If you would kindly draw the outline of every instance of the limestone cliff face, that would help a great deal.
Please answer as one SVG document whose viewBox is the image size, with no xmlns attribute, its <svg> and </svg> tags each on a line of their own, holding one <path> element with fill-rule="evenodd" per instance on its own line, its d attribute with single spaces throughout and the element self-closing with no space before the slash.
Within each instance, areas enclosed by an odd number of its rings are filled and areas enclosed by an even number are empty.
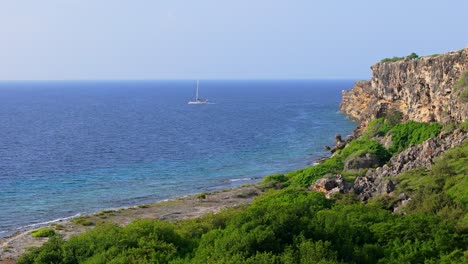
<svg viewBox="0 0 468 264">
<path fill-rule="evenodd" d="M 389 109 L 393 108 L 403 112 L 405 120 L 413 120 L 423 122 L 437 121 L 443 123 L 454 121 L 459 122 L 467 120 L 468 116 L 468 104 L 460 99 L 459 93 L 455 92 L 454 86 L 464 72 L 468 70 L 468 46 L 465 49 L 436 56 L 421 57 L 415 60 L 407 59 L 395 62 L 378 63 L 372 66 L 372 79 L 368 81 L 358 81 L 351 90 L 343 91 L 342 100 L 340 110 L 351 118 L 361 123 L 363 127 L 373 118 L 381 116 Z"/>
</svg>

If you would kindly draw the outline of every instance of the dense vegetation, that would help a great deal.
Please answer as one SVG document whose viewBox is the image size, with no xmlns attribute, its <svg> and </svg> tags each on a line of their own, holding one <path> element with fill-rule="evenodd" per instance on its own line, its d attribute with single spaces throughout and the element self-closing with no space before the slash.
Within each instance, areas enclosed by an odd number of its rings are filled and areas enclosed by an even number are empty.
<svg viewBox="0 0 468 264">
<path fill-rule="evenodd" d="M 397 118 L 401 115 L 396 112 L 391 114 L 391 118 L 379 118 L 371 121 L 365 134 L 366 137 L 383 136 L 391 136 L 392 145 L 389 147 L 388 151 L 393 154 L 400 152 L 412 145 L 417 145 L 430 138 L 434 137 L 440 133 L 442 126 L 437 123 L 423 123 L 412 121 L 401 123 L 400 124 Z"/>
<path fill-rule="evenodd" d="M 437 124 L 404 123 L 394 122 L 389 116 L 374 123 L 362 138 L 353 141 L 329 159 L 321 164 L 286 174 L 276 174 L 265 177 L 260 186 L 268 190 L 251 204 L 242 208 L 228 209 L 216 214 L 209 214 L 201 218 L 181 221 L 175 223 L 152 220 L 137 220 L 123 228 L 111 223 L 102 223 L 89 231 L 65 241 L 58 236 L 52 236 L 44 246 L 32 250 L 19 259 L 18 263 L 269 263 L 447 263 L 466 263 L 468 259 L 468 218 L 466 213 L 468 204 L 468 143 L 449 151 L 437 160 L 431 171 L 419 169 L 407 172 L 398 176 L 399 184 L 393 196 L 372 197 L 366 205 L 357 200 L 354 194 L 339 194 L 331 200 L 325 199 L 322 193 L 311 192 L 306 189 L 314 180 L 330 172 L 342 172 L 344 162 L 351 157 L 370 153 L 379 157 L 385 163 L 390 157 L 390 151 L 369 135 L 392 136 L 394 152 L 411 144 L 415 144 L 441 130 Z M 412 197 L 405 206 L 401 206 L 398 197 L 401 193 Z M 389 209 L 397 207 L 396 214 Z M 386 124 L 387 128 L 379 128 Z"/>
</svg>

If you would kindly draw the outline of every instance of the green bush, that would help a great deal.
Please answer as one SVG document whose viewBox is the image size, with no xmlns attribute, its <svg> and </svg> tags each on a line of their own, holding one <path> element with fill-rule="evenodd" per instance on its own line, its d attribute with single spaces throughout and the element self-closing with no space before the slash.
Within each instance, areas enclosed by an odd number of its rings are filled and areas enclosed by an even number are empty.
<svg viewBox="0 0 468 264">
<path fill-rule="evenodd" d="M 274 188 L 277 189 L 281 189 L 286 187 L 289 186 L 289 178 L 287 177 L 283 174 L 271 174 L 273 175 L 268 175 L 263 178 L 260 184 L 260 187 L 266 189 Z"/>
<path fill-rule="evenodd" d="M 38 238 L 39 237 L 50 237 L 55 235 L 57 233 L 51 228 L 43 228 L 36 230 L 32 231 L 31 235 L 34 237 Z"/>
<path fill-rule="evenodd" d="M 338 154 L 342 159 L 346 159 L 350 157 L 355 157 L 362 156 L 367 153 L 374 155 L 378 158 L 381 165 L 388 161 L 390 159 L 391 155 L 387 149 L 382 145 L 378 142 L 374 140 L 364 139 L 358 139 L 350 142 L 345 148 L 341 150 Z"/>
<path fill-rule="evenodd" d="M 398 124 L 390 130 L 392 137 L 392 144 L 388 150 L 392 153 L 396 153 L 400 152 L 405 149 L 411 145 L 419 144 L 428 139 L 437 136 L 440 132 L 442 128 L 441 124 L 435 123 L 429 124 L 425 123 L 421 123 L 413 121 L 409 121 L 409 122 Z"/>
<path fill-rule="evenodd" d="M 368 126 L 364 135 L 371 138 L 377 136 L 384 136 L 396 125 L 400 123 L 403 117 L 403 113 L 395 109 L 391 109 L 386 115 L 385 117 L 377 118 L 371 121 Z"/>
<path fill-rule="evenodd" d="M 395 57 L 397 56 L 390 58 L 385 58 L 380 61 L 380 63 L 396 62 L 397 61 L 403 60 L 406 58 L 404 57 Z"/>
<path fill-rule="evenodd" d="M 385 58 L 380 61 L 382 63 L 390 62 L 394 62 L 407 59 L 411 59 L 414 60 L 419 58 L 419 56 L 415 53 L 414 52 L 409 55 L 405 57 L 399 57 Z"/>
<path fill-rule="evenodd" d="M 415 53 L 413 52 L 405 58 L 410 59 L 414 60 L 419 58 L 419 56 Z"/>
<path fill-rule="evenodd" d="M 85 216 L 79 216 L 81 217 L 77 217 L 73 219 L 72 220 L 73 223 L 85 226 L 90 226 L 96 224 L 93 221 L 89 220 L 89 218 Z"/>
<path fill-rule="evenodd" d="M 202 200 L 202 199 L 206 199 L 206 198 L 208 194 L 207 192 L 203 192 L 203 193 L 196 194 L 195 197 L 196 198 Z"/>
<path fill-rule="evenodd" d="M 459 128 L 464 131 L 467 132 L 468 132 L 468 121 L 465 121 L 459 125 Z"/>
<path fill-rule="evenodd" d="M 317 165 L 287 173 L 286 176 L 291 179 L 292 185 L 294 186 L 309 187 L 316 180 L 320 178 L 329 173 L 337 173 L 343 170 L 344 164 L 342 158 L 337 156 L 334 156 Z"/>
</svg>

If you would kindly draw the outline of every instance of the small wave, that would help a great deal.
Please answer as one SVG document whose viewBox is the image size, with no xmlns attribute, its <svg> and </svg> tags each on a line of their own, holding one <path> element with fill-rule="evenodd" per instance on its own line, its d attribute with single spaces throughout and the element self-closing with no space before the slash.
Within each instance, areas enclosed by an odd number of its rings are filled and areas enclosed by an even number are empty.
<svg viewBox="0 0 468 264">
<path fill-rule="evenodd" d="M 229 182 L 246 181 L 254 180 L 252 179 L 254 178 L 247 177 L 245 178 L 241 178 L 229 179 Z"/>
</svg>

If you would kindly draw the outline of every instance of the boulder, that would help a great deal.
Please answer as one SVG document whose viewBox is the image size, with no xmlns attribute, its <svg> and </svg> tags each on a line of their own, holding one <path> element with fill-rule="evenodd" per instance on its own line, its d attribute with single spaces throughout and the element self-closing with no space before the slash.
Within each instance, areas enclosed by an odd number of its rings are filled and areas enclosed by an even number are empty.
<svg viewBox="0 0 468 264">
<path fill-rule="evenodd" d="M 317 180 L 309 189 L 320 192 L 324 193 L 327 198 L 329 198 L 335 193 L 346 193 L 352 190 L 353 184 L 349 182 L 347 182 L 343 179 L 342 175 L 331 175 L 329 174 L 322 178 Z"/>
<path fill-rule="evenodd" d="M 373 155 L 369 153 L 366 153 L 365 155 L 354 157 L 349 158 L 345 163 L 344 168 L 346 170 L 354 170 L 368 168 L 376 167 L 378 166 L 380 162 L 377 156 Z"/>
</svg>

